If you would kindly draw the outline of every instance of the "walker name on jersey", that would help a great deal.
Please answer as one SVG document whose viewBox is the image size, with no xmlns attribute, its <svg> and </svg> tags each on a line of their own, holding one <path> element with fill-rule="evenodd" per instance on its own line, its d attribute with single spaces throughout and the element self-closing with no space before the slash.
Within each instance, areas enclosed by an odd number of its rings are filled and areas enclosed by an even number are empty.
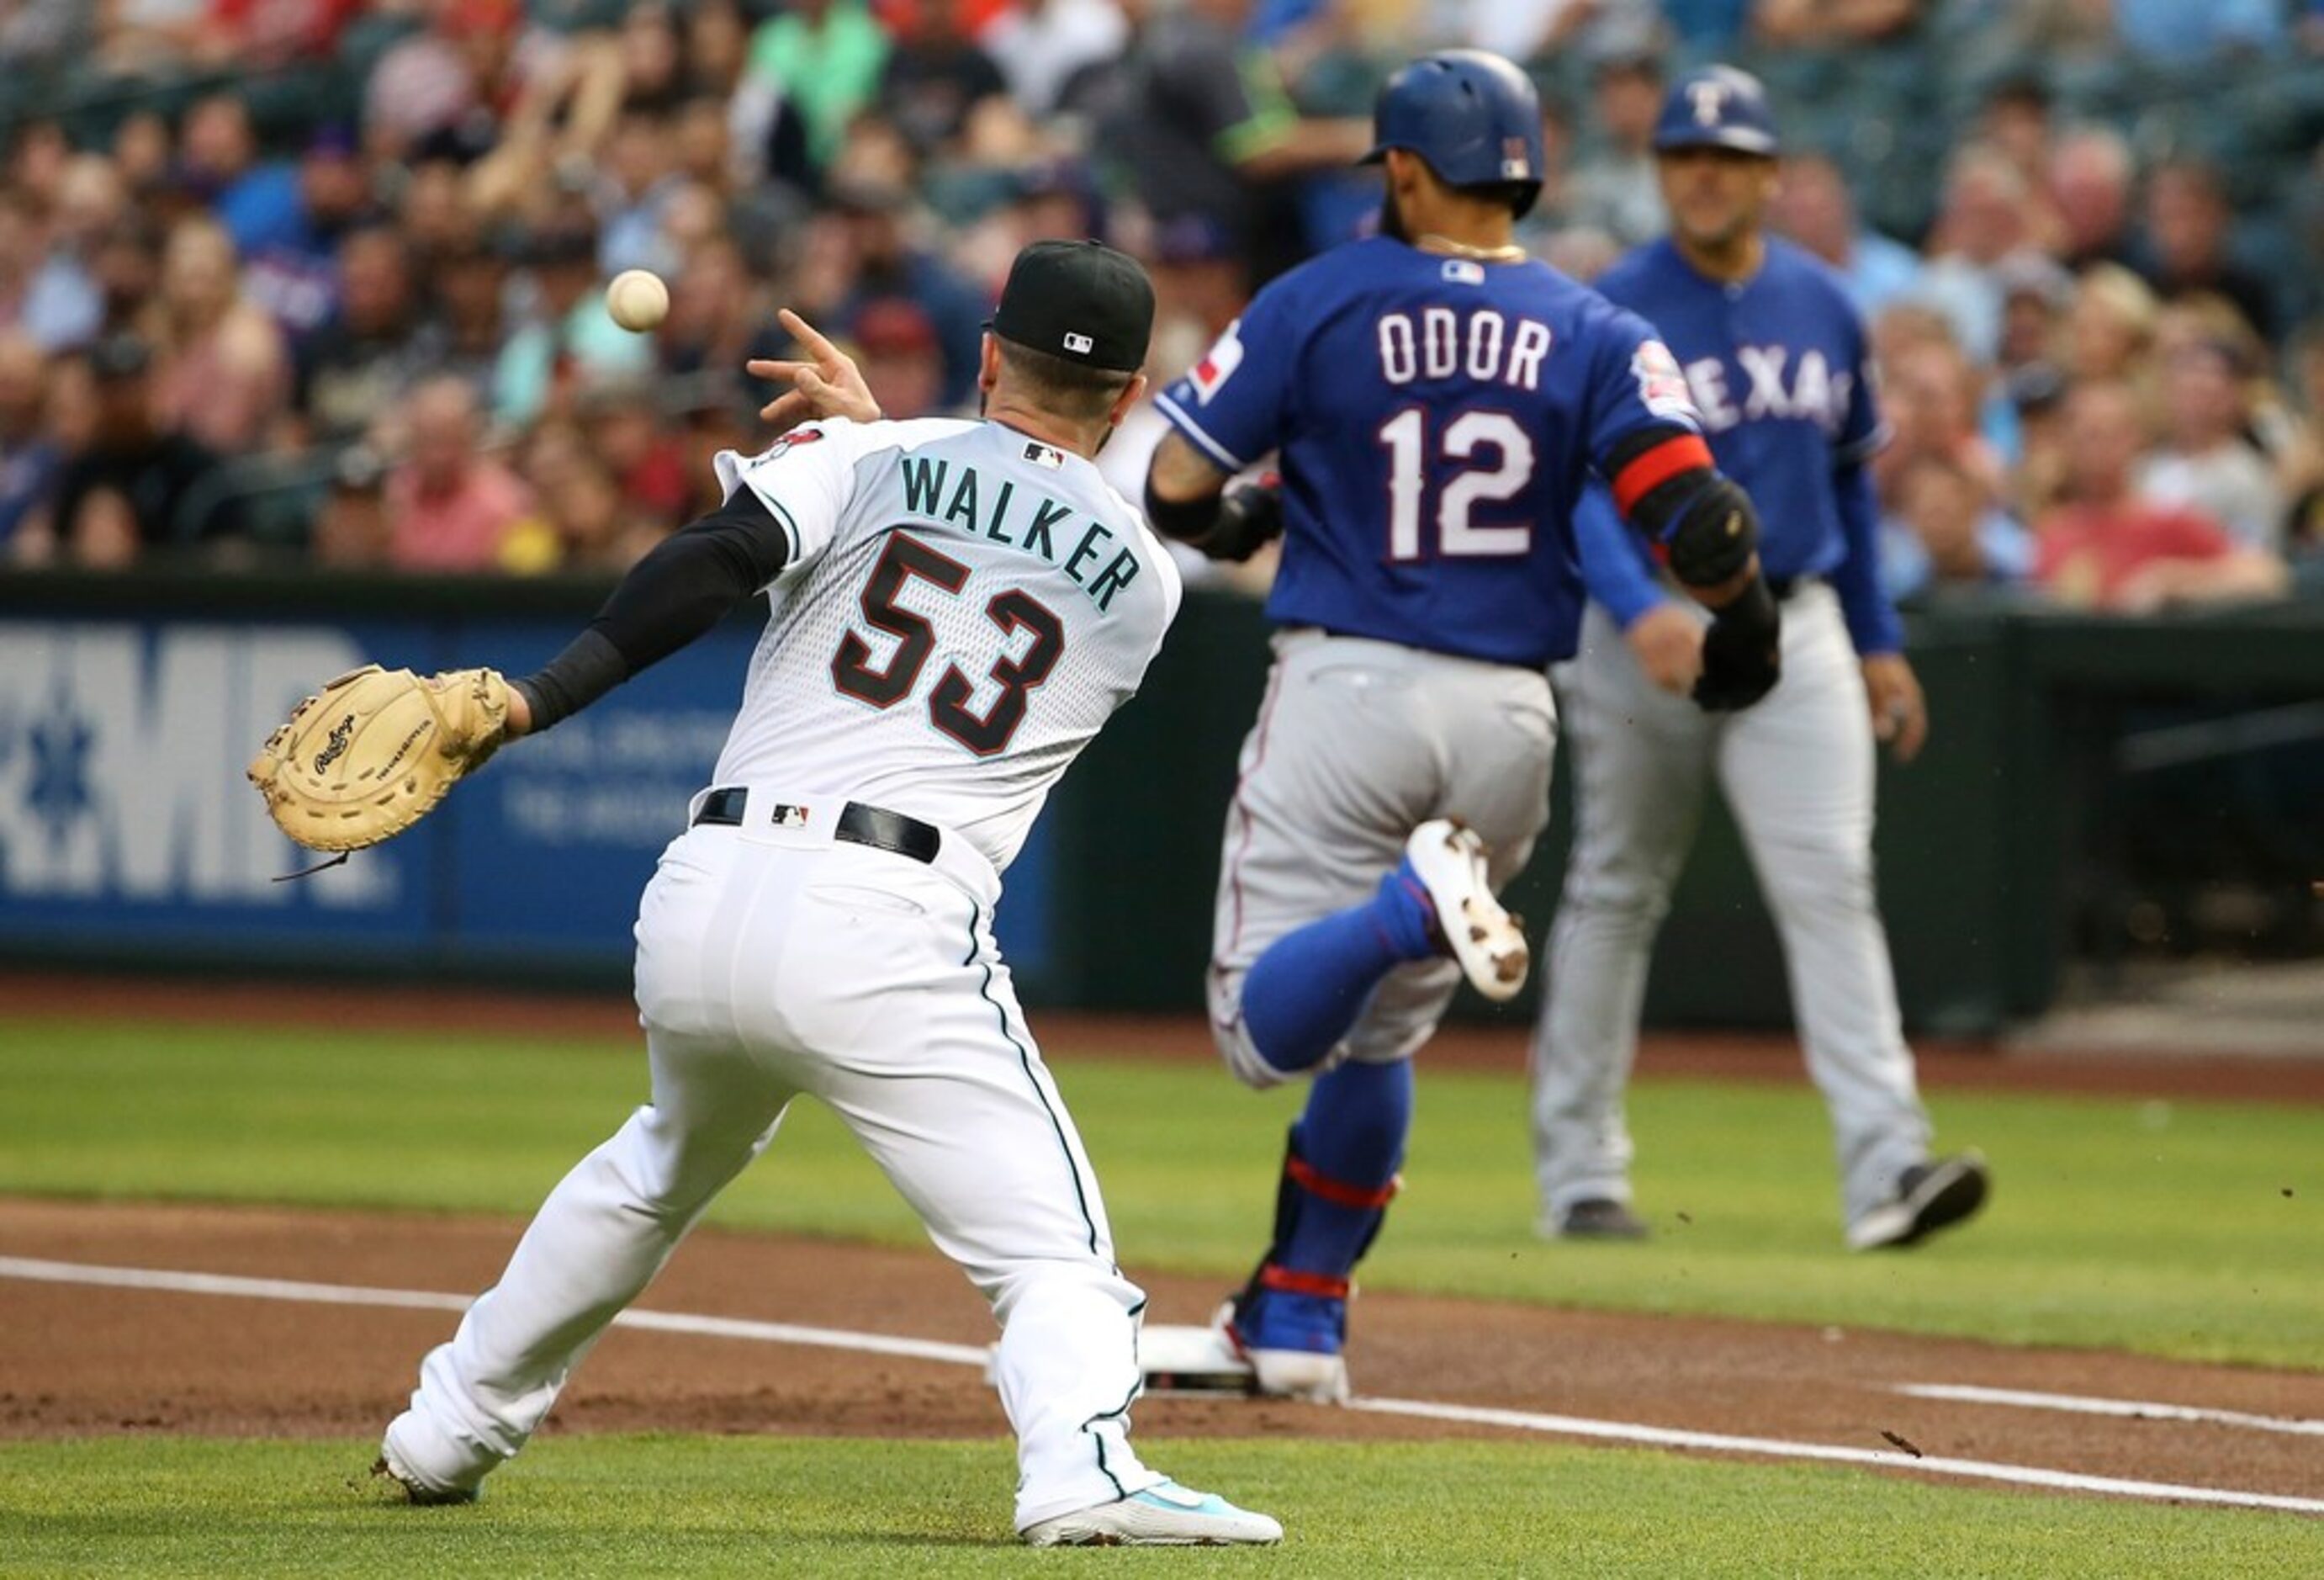
<svg viewBox="0 0 2324 1580">
<path fill-rule="evenodd" d="M 1061 568 L 1102 613 L 1109 613 L 1112 597 L 1135 579 L 1141 569 L 1134 549 L 1124 546 L 1107 550 L 1117 534 L 1096 521 L 1081 522 L 1072 508 L 1028 489 L 1020 501 L 1016 481 L 1003 476 L 995 483 L 965 463 L 914 456 L 900 461 L 905 510 L 927 522 L 1027 553 Z"/>
<path fill-rule="evenodd" d="M 1520 317 L 1512 324 L 1501 312 L 1487 307 L 1461 311 L 1449 307 L 1430 307 L 1417 313 L 1390 312 L 1378 319 L 1377 340 L 1381 375 L 1392 386 L 1449 379 L 1464 374 L 1472 381 L 1500 383 L 1529 392 L 1538 390 L 1542 365 L 1554 340 L 1550 328 L 1536 319 Z"/>
<path fill-rule="evenodd" d="M 1809 348 L 1794 359 L 1789 347 L 1779 346 L 1742 346 L 1736 348 L 1734 368 L 1742 374 L 1742 388 L 1738 390 L 1728 361 L 1714 356 L 1685 364 L 1685 377 L 1708 431 L 1720 434 L 1747 420 L 1798 419 L 1813 421 L 1827 434 L 1838 436 L 1846 422 L 1853 394 L 1854 374 L 1847 369 L 1833 371 L 1821 350 Z"/>
</svg>

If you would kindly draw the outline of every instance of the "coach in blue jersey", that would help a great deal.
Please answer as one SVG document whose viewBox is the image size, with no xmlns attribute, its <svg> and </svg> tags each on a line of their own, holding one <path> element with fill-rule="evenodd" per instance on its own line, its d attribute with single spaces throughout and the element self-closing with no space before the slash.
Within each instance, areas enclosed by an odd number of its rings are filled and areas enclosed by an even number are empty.
<svg viewBox="0 0 2324 1580">
<path fill-rule="evenodd" d="M 1572 1237 L 1641 1238 L 1647 1227 L 1631 1206 L 1623 1094 L 1634 1056 L 1648 954 L 1695 827 L 1703 786 L 1715 774 L 1743 831 L 1782 936 L 1809 1067 L 1835 1123 L 1847 1243 L 1858 1249 L 1908 1244 L 1976 1211 L 1987 1191 L 1986 1169 L 1975 1154 L 1932 1160 L 1874 893 L 1871 855 L 1876 735 L 1909 761 L 1927 731 L 1923 702 L 1877 574 L 1876 503 L 1865 462 L 1883 439 L 1863 327 L 1837 276 L 1803 250 L 1763 233 L 1762 217 L 1777 182 L 1776 133 L 1756 79 L 1717 66 L 1683 79 L 1669 97 L 1655 141 L 1671 234 L 1628 256 L 1598 283 L 1608 298 L 1651 320 L 1679 360 L 1720 467 L 1747 487 L 1766 520 L 1760 556 L 1783 606 L 1783 688 L 1749 712 L 1713 718 L 1683 702 L 1702 665 L 1703 625 L 1616 520 L 1620 491 L 1595 493 L 1580 515 L 1583 570 L 1592 599 L 1578 658 L 1560 672 L 1563 714 L 1579 761 L 1577 837 L 1551 943 L 1550 975 L 1534 1051 L 1536 1147 L 1546 1233 Z"/>
<path fill-rule="evenodd" d="M 1643 321 L 1524 254 L 1511 233 L 1542 184 L 1541 114 L 1530 81 L 1499 56 L 1455 51 L 1420 60 L 1392 78 L 1378 104 L 1374 159 L 1385 167 L 1381 236 L 1333 249 L 1265 288 L 1195 368 L 1157 399 L 1173 430 L 1157 449 L 1146 492 L 1149 516 L 1160 529 L 1220 557 L 1242 558 L 1280 531 L 1284 548 L 1268 609 L 1279 628 L 1266 706 L 1248 741 L 1225 833 L 1208 997 L 1219 1049 L 1232 1071 L 1255 1086 L 1316 1076 L 1285 1162 L 1271 1244 L 1226 1319 L 1267 1392 L 1342 1398 L 1348 1275 L 1381 1225 L 1410 1123 L 1411 1065 L 1463 975 L 1492 999 L 1514 995 L 1528 965 L 1523 931 L 1493 898 L 1526 857 L 1545 818 L 1554 716 L 1544 666 L 1573 651 L 1584 602 L 1571 522 L 1587 478 L 1609 478 L 1627 521 L 1699 601 L 1720 609 L 1701 684 L 1707 704 L 1744 705 L 1775 685 L 1779 611 L 1757 568 L 1751 502 L 1715 470 L 1680 368 Z M 1223 490 L 1231 475 L 1277 454 L 1281 487 Z"/>
</svg>

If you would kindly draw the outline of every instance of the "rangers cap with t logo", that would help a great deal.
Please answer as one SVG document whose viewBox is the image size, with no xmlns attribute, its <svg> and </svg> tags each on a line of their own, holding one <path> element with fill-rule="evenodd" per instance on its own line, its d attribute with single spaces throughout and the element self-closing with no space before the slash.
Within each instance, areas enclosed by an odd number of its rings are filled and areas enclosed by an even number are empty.
<svg viewBox="0 0 2324 1580">
<path fill-rule="evenodd" d="M 1030 244 L 1017 255 L 990 327 L 998 337 L 1028 348 L 1109 371 L 1135 373 L 1145 361 L 1155 310 L 1154 290 L 1143 268 L 1135 260 L 1098 242 L 1050 240 Z"/>
<path fill-rule="evenodd" d="M 1659 152 L 1698 147 L 1717 147 L 1772 159 L 1780 145 L 1763 84 L 1753 75 L 1730 66 L 1716 65 L 1686 75 L 1672 88 L 1655 128 L 1652 146 Z"/>
</svg>

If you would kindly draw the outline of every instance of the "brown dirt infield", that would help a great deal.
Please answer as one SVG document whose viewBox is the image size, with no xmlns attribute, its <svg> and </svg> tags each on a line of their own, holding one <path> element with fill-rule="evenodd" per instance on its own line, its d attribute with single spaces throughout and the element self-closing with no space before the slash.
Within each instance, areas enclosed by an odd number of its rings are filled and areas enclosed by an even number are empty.
<svg viewBox="0 0 2324 1580">
<path fill-rule="evenodd" d="M 1362 1392 L 1877 1449 L 1889 1432 L 1923 1453 L 2246 1492 L 2324 1497 L 2324 1463 L 2314 1439 L 2223 1425 L 2086 1417 L 1908 1399 L 1891 1391 L 1900 1381 L 1961 1382 L 2208 1407 L 2274 1417 L 2324 1418 L 2324 1375 L 2219 1368 L 2098 1353 L 2017 1350 L 1879 1333 L 1589 1313 L 1381 1293 L 1364 1298 L 1358 1318 L 1357 1381 Z M 289 1436 L 375 1432 L 411 1385 L 418 1357 L 454 1326 L 449 1312 L 367 1308 L 0 1280 L 0 1438 L 140 1432 Z M 614 1329 L 576 1375 L 549 1430 L 655 1429 L 748 1433 L 983 1437 L 1007 1429 L 993 1393 L 966 1366 L 715 1337 Z M 46 1260 L 460 1293 L 489 1285 L 522 1226 L 512 1220 L 0 1199 L 0 1253 Z M 642 1307 L 978 1344 L 992 1336 L 982 1303 L 932 1251 L 903 1252 L 710 1230 L 687 1242 Z M 1512 1433 L 1307 1406 L 1161 1395 L 1139 1406 L 1142 1434 L 1433 1438 Z M 1155 1276 L 1151 1321 L 1203 1321 L 1220 1291 L 1214 1281 Z"/>
</svg>

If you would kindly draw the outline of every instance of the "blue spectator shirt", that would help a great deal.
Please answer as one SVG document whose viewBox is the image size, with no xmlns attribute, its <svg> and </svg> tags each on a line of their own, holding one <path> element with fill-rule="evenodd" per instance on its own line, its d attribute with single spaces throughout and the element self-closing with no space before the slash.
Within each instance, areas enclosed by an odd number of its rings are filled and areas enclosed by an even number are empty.
<svg viewBox="0 0 2324 1580">
<path fill-rule="evenodd" d="M 1924 266 L 1919 255 L 1910 248 L 1876 231 L 1865 230 L 1852 238 L 1849 262 L 1841 280 L 1858 313 L 1868 320 L 1877 317 L 1888 304 L 1910 297 L 1920 284 Z"/>
<path fill-rule="evenodd" d="M 2283 19 L 2281 0 L 2112 0 L 2117 33 L 2133 51 L 2153 59 L 2175 61 L 2197 61 L 2216 51 L 2237 45 L 2256 49 L 2273 44 L 2283 36 Z"/>
<path fill-rule="evenodd" d="M 898 269 L 876 278 L 862 276 L 833 314 L 833 323 L 842 331 L 851 330 L 856 315 L 873 300 L 892 296 L 909 297 L 927 316 L 936 329 L 944 369 L 939 407 L 950 410 L 973 406 L 984 324 L 991 313 L 991 300 L 937 259 L 925 253 L 911 253 L 902 259 Z"/>
<path fill-rule="evenodd" d="M 246 258 L 277 248 L 312 252 L 317 245 L 309 223 L 298 165 L 277 161 L 255 167 L 225 189 L 215 204 L 215 214 L 226 229 L 241 256 Z"/>
<path fill-rule="evenodd" d="M 1724 52 L 1743 30 L 1750 6 L 1750 0 L 1662 0 L 1661 11 L 1676 37 L 1691 56 L 1714 57 Z"/>
<path fill-rule="evenodd" d="M 1896 517 L 1883 517 L 1879 526 L 1880 574 L 1884 590 L 1892 600 L 1902 601 L 1918 597 L 1935 587 L 1933 561 L 1919 535 L 1909 523 Z M 2025 527 L 1998 509 L 1989 509 L 1981 516 L 1975 530 L 1985 564 L 1987 587 L 2002 587 L 2024 583 L 2032 576 L 2036 558 L 2034 537 Z"/>
<path fill-rule="evenodd" d="M 58 446 L 42 438 L 14 448 L 0 447 L 0 545 L 5 545 L 36 508 L 47 503 L 54 492 L 62 470 L 62 455 Z"/>
<path fill-rule="evenodd" d="M 1696 445 L 1697 419 L 1681 372 L 1645 322 L 1538 261 L 1486 264 L 1376 237 L 1339 246 L 1270 282 L 1196 367 L 1157 398 L 1157 410 L 1201 454 L 1231 473 L 1279 451 L 1286 531 L 1268 612 L 1275 621 L 1490 661 L 1537 668 L 1573 653 L 1583 600 L 1572 519 L 1590 476 L 1624 441 L 1657 429 Z"/>
<path fill-rule="evenodd" d="M 1683 367 L 1720 470 L 1748 490 L 1761 522 L 1761 563 L 1769 578 L 1824 577 L 1839 594 L 1856 650 L 1865 655 L 1898 651 L 1902 629 L 1880 585 L 1877 509 L 1862 466 L 1887 437 L 1877 407 L 1865 328 L 1836 273 L 1794 244 L 1770 236 L 1761 268 L 1750 280 L 1730 286 L 1699 274 L 1666 238 L 1630 253 L 1596 283 L 1601 293 L 1654 324 Z M 1620 524 L 1606 490 L 1594 488 L 1580 517 L 1583 571 L 1591 595 L 1625 627 L 1667 596 L 1642 544 Z"/>
</svg>

